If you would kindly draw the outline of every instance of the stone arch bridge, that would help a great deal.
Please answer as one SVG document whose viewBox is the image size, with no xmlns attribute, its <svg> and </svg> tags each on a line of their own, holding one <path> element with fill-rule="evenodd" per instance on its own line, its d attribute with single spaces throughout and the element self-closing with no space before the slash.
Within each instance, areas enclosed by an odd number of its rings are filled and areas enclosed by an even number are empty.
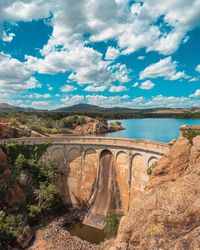
<svg viewBox="0 0 200 250">
<path fill-rule="evenodd" d="M 69 136 L 71 137 L 53 138 L 22 138 L 16 139 L 19 143 L 36 144 L 51 143 L 45 156 L 55 158 L 59 163 L 59 169 L 63 174 L 55 181 L 60 190 L 63 199 L 65 203 L 75 205 L 81 202 L 86 202 L 90 204 L 90 209 L 84 221 L 87 224 L 99 228 L 104 228 L 104 218 L 109 209 L 119 207 L 123 209 L 125 213 L 129 210 L 130 201 L 144 191 L 148 178 L 147 169 L 161 158 L 162 155 L 168 152 L 170 148 L 170 144 L 143 140 L 137 140 L 116 138 L 96 137 L 85 137 Z M 8 139 L 6 140 L 0 140 L 0 143 L 4 143 L 14 139 Z"/>
</svg>

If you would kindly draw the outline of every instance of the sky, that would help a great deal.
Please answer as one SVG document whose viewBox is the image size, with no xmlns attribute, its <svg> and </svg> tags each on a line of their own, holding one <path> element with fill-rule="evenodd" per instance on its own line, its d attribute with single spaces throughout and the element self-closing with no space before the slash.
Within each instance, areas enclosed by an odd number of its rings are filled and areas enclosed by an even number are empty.
<svg viewBox="0 0 200 250">
<path fill-rule="evenodd" d="M 19 1 L 13 0 L 0 0 L 0 102 L 23 107 L 30 107 L 42 109 L 51 109 L 85 103 L 106 107 L 118 106 L 132 108 L 175 107 L 179 108 L 200 106 L 200 0 L 100 0 L 23 0 Z"/>
</svg>

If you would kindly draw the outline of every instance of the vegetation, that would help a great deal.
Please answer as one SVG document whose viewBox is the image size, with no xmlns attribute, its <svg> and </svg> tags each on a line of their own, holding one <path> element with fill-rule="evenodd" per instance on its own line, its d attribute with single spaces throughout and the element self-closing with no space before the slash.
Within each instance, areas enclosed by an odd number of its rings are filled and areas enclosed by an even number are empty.
<svg viewBox="0 0 200 250">
<path fill-rule="evenodd" d="M 106 217 L 106 226 L 105 231 L 108 237 L 113 237 L 117 235 L 119 224 L 120 220 L 123 215 L 123 212 L 120 210 L 113 210 L 109 211 L 109 212 Z"/>
<path fill-rule="evenodd" d="M 147 175 L 150 175 L 148 176 L 152 175 L 152 172 L 155 167 L 156 167 L 157 163 L 157 162 L 152 163 L 154 164 L 150 164 L 152 165 L 148 167 L 147 170 Z"/>
<path fill-rule="evenodd" d="M 199 135 L 200 135 L 200 131 L 198 130 L 193 129 L 189 129 L 185 131 L 183 131 L 183 136 L 189 140 L 192 145 L 193 142 L 193 138 Z"/>
<path fill-rule="evenodd" d="M 16 244 L 16 241 L 22 231 L 25 224 L 34 224 L 38 219 L 46 214 L 54 212 L 57 205 L 61 204 L 57 187 L 53 183 L 54 178 L 60 173 L 57 170 L 57 163 L 53 160 L 44 160 L 41 158 L 51 144 L 33 145 L 27 145 L 14 143 L 10 143 L 3 146 L 3 149 L 9 158 L 10 160 L 10 164 L 9 168 L 11 171 L 11 175 L 5 179 L 0 179 L 0 188 L 1 192 L 0 207 L 0 249 L 6 249 L 13 244 Z M 15 188 L 16 186 L 20 187 L 24 194 L 25 198 L 13 206 L 10 206 L 6 199 L 6 195 L 8 188 Z"/>
</svg>

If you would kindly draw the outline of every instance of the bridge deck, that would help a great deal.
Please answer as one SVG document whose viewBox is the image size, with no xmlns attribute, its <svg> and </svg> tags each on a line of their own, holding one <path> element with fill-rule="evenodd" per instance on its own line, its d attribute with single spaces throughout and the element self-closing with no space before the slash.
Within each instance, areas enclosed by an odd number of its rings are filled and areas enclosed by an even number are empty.
<svg viewBox="0 0 200 250">
<path fill-rule="evenodd" d="M 106 137 L 82 136 L 83 137 L 77 136 L 68 136 L 64 137 L 50 137 L 24 138 L 4 139 L 0 139 L 0 144 L 8 143 L 9 142 L 16 141 L 20 143 L 33 144 L 41 144 L 45 143 L 60 144 L 74 144 L 93 145 L 97 145 L 116 146 L 128 148 L 138 148 L 163 154 L 168 152 L 171 146 L 170 143 L 158 142 L 146 140 L 127 139 L 123 138 L 110 138 Z"/>
</svg>

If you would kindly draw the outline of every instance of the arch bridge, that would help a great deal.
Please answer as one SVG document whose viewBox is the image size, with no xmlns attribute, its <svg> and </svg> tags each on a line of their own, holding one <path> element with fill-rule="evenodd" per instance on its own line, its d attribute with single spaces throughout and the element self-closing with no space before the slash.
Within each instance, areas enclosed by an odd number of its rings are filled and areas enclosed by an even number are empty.
<svg viewBox="0 0 200 250">
<path fill-rule="evenodd" d="M 170 149 L 171 145 L 167 143 L 156 142 L 144 140 L 137 140 L 116 138 L 98 137 L 87 137 L 70 136 L 59 138 L 51 138 L 47 137 L 41 138 L 24 138 L 0 140 L 0 144 L 15 140 L 20 143 L 35 144 L 51 143 L 45 156 L 55 158 L 59 163 L 59 169 L 63 174 L 57 178 L 56 183 L 59 189 L 64 202 L 68 204 L 76 205 L 81 202 L 86 202 L 90 205 L 90 209 L 84 221 L 85 224 L 100 228 L 104 228 L 104 218 L 109 209 L 114 208 L 121 208 L 126 213 L 129 209 L 130 202 L 143 192 L 149 177 L 147 173 L 147 169 L 160 159 L 163 154 L 167 153 Z"/>
</svg>

